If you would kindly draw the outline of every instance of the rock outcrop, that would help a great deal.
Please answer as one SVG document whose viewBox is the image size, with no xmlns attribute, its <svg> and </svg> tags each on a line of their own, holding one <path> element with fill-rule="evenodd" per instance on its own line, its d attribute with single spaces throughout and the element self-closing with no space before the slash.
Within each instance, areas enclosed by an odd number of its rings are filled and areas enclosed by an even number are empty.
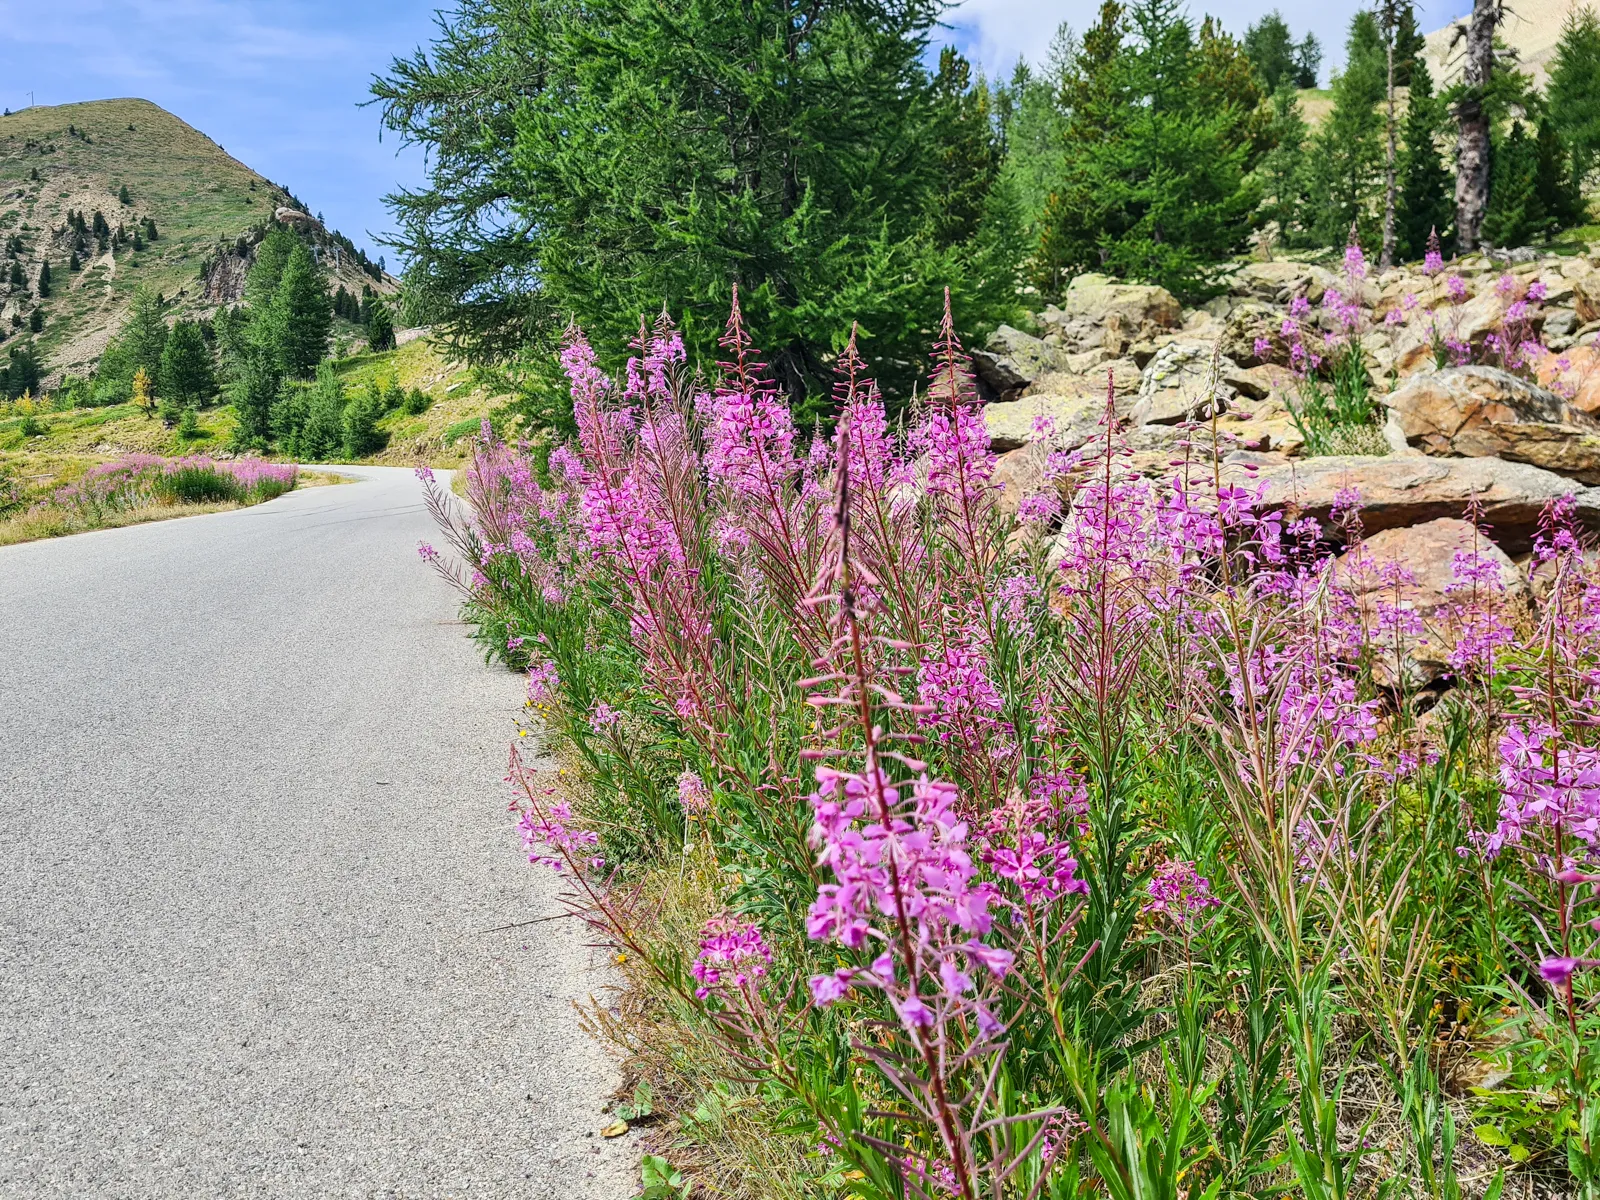
<svg viewBox="0 0 1600 1200">
<path fill-rule="evenodd" d="M 1439 457 L 1494 457 L 1540 467 L 1592 484 L 1600 484 L 1600 422 L 1556 394 L 1492 367 L 1457 367 L 1417 376 L 1383 399 L 1389 410 L 1389 430 L 1392 444 Z"/>
<path fill-rule="evenodd" d="M 1464 518 L 1475 497 L 1494 542 L 1509 554 L 1518 555 L 1530 549 L 1544 506 L 1565 495 L 1575 497 L 1575 517 L 1588 529 L 1600 532 L 1600 488 L 1587 488 L 1571 479 L 1533 466 L 1491 458 L 1438 459 L 1425 457 L 1371 456 L 1322 457 L 1295 462 L 1264 462 L 1249 455 L 1235 455 L 1223 466 L 1226 480 L 1246 486 L 1266 483 L 1261 510 L 1288 509 L 1326 525 L 1342 494 L 1359 494 L 1363 529 L 1368 536 L 1389 529 L 1419 525 L 1440 518 Z"/>
</svg>

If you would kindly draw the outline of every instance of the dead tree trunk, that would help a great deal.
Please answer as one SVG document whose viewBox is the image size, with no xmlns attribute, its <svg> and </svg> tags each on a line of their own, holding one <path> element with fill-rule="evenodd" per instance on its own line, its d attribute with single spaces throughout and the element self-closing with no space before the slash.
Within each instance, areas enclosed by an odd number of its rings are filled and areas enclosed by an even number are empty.
<svg viewBox="0 0 1600 1200">
<path fill-rule="evenodd" d="M 1476 0 L 1465 33 L 1465 57 L 1462 80 L 1463 93 L 1456 107 L 1458 127 L 1456 190 L 1456 239 L 1459 252 L 1470 252 L 1480 247 L 1482 224 L 1488 203 L 1490 130 L 1484 101 L 1493 66 L 1493 39 L 1501 14 L 1500 0 Z"/>
</svg>

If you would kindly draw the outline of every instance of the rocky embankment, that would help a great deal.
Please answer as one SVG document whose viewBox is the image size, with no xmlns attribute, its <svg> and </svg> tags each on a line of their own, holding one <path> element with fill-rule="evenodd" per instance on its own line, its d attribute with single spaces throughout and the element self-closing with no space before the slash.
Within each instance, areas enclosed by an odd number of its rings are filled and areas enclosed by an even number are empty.
<svg viewBox="0 0 1600 1200">
<path fill-rule="evenodd" d="M 1210 460 L 1213 428 L 1226 478 L 1262 491 L 1259 503 L 1327 521 L 1341 492 L 1359 491 L 1368 562 L 1397 561 L 1411 574 L 1407 602 L 1424 619 L 1445 606 L 1456 551 L 1483 541 L 1466 517 L 1476 505 L 1514 601 L 1536 582 L 1528 559 L 1541 514 L 1553 500 L 1570 495 L 1573 518 L 1593 534 L 1600 526 L 1600 258 L 1558 257 L 1510 263 L 1473 257 L 1428 275 L 1414 267 L 1363 279 L 1300 262 L 1251 262 L 1233 273 L 1228 292 L 1197 309 L 1184 309 L 1166 289 L 1087 275 L 1074 279 L 1060 304 L 1039 313 L 1032 332 L 1002 326 L 973 357 L 1006 506 L 1057 487 L 1066 499 L 1074 480 L 1048 477 L 1047 456 L 1084 445 L 1098 434 L 1110 387 L 1132 470 L 1166 476 L 1185 457 Z M 1360 340 L 1374 396 L 1387 408 L 1387 421 L 1362 435 L 1376 453 L 1313 457 L 1290 408 L 1305 403 L 1296 367 L 1308 353 L 1331 353 L 1325 338 Z M 1445 669 L 1423 637 L 1410 655 L 1426 683 Z"/>
</svg>

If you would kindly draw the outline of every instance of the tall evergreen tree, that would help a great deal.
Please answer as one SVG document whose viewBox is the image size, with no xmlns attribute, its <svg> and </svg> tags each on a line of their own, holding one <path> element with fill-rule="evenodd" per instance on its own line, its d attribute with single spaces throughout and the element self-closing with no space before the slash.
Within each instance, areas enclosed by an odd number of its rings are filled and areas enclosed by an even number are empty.
<svg viewBox="0 0 1600 1200">
<path fill-rule="evenodd" d="M 1494 38 L 1502 13 L 1502 0 L 1475 0 L 1466 28 L 1461 82 L 1455 90 L 1455 110 L 1458 127 L 1456 154 L 1456 208 L 1455 229 L 1458 248 L 1465 253 L 1478 249 L 1482 241 L 1490 190 L 1492 120 L 1488 105 L 1495 67 Z"/>
<path fill-rule="evenodd" d="M 135 288 L 131 301 L 128 318 L 119 336 L 127 354 L 127 369 L 130 374 L 142 368 L 152 382 L 159 378 L 162 356 L 169 334 L 168 328 L 162 316 L 160 302 L 155 293 L 142 285 Z"/>
<path fill-rule="evenodd" d="M 5 399 L 15 399 L 25 394 L 37 395 L 43 373 L 34 346 L 28 341 L 10 348 L 6 370 L 0 373 Z"/>
<path fill-rule="evenodd" d="M 1062 174 L 1065 115 L 1059 104 L 1060 92 L 1077 50 L 1077 39 L 1065 22 L 1055 32 L 1044 68 L 1036 72 L 1020 58 L 1009 84 L 997 90 L 996 107 L 999 112 L 1006 153 L 1001 168 L 1002 183 L 1016 197 L 1026 245 L 1036 246 L 1042 232 L 1041 220 L 1050 192 Z"/>
<path fill-rule="evenodd" d="M 1549 115 L 1557 132 L 1571 150 L 1578 182 L 1586 181 L 1600 164 L 1600 20 L 1590 6 L 1573 7 L 1567 18 L 1551 66 L 1547 91 Z"/>
<path fill-rule="evenodd" d="M 1417 260 L 1425 255 L 1429 234 L 1436 230 L 1447 245 L 1451 239 L 1450 228 L 1454 216 L 1453 178 L 1442 156 L 1439 141 L 1446 118 L 1446 108 L 1433 89 L 1431 75 L 1424 61 L 1412 64 L 1400 162 L 1397 231 L 1398 254 L 1404 259 Z"/>
<path fill-rule="evenodd" d="M 394 348 L 395 342 L 395 334 L 392 320 L 387 305 L 381 302 L 374 302 L 366 326 L 369 348 L 374 351 L 382 351 Z"/>
<path fill-rule="evenodd" d="M 331 307 L 322 276 L 307 246 L 297 242 L 286 263 L 270 308 L 271 336 L 276 339 L 280 363 L 285 374 L 293 378 L 308 379 L 314 374 L 318 363 L 327 355 L 332 319 Z"/>
<path fill-rule="evenodd" d="M 1313 33 L 1308 32 L 1297 46 L 1295 53 L 1296 76 L 1295 83 L 1297 87 L 1305 89 L 1316 88 L 1323 54 L 1320 43 Z"/>
<path fill-rule="evenodd" d="M 1314 215 L 1310 210 L 1310 170 L 1307 156 L 1308 130 L 1292 80 L 1272 96 L 1271 150 L 1263 157 L 1257 172 L 1263 201 L 1259 216 L 1261 221 L 1277 223 L 1279 240 L 1286 246 L 1310 245 L 1310 229 Z"/>
<path fill-rule="evenodd" d="M 1048 268 L 1075 271 L 1100 268 L 1135 279 L 1157 281 L 1183 297 L 1197 298 L 1210 292 L 1217 263 L 1243 245 L 1258 198 L 1250 172 L 1265 150 L 1268 124 L 1256 75 L 1239 47 L 1208 20 L 1196 31 L 1182 14 L 1178 0 L 1138 0 L 1125 12 L 1117 2 L 1103 4 L 1100 21 L 1086 33 L 1068 88 L 1067 163 L 1063 183 L 1048 207 L 1044 258 Z"/>
<path fill-rule="evenodd" d="M 37 285 L 37 294 L 40 299 L 48 298 L 51 294 L 52 282 L 50 264 L 46 259 L 41 265 Z"/>
<path fill-rule="evenodd" d="M 265 312 L 272 303 L 290 258 L 300 241 L 291 231 L 281 226 L 274 226 L 256 247 L 255 260 L 246 277 L 244 301 L 247 308 L 257 314 Z"/>
<path fill-rule="evenodd" d="M 161 357 L 158 385 L 162 396 L 181 406 L 202 407 L 215 396 L 217 390 L 211 354 L 199 325 L 193 322 L 179 321 L 172 327 Z"/>
<path fill-rule="evenodd" d="M 1317 132 L 1313 153 L 1314 175 L 1313 194 L 1316 213 L 1315 236 L 1325 246 L 1342 246 L 1353 223 L 1365 242 L 1376 241 L 1383 180 L 1383 118 L 1377 108 L 1385 92 L 1385 53 L 1379 25 L 1371 12 L 1362 10 L 1351 21 L 1345 69 L 1332 81 L 1334 108 Z"/>
<path fill-rule="evenodd" d="M 1249 26 L 1242 42 L 1243 50 L 1255 69 L 1265 91 L 1273 95 L 1285 84 L 1293 84 L 1298 77 L 1297 50 L 1288 25 L 1278 10 L 1274 9 Z"/>
<path fill-rule="evenodd" d="M 1496 139 L 1492 147 L 1489 203 L 1481 228 L 1481 244 L 1503 247 L 1518 247 L 1533 239 L 1549 227 L 1538 186 L 1538 146 L 1529 136 L 1522 121 L 1513 121 L 1508 132 Z"/>
<path fill-rule="evenodd" d="M 1585 215 L 1580 183 L 1573 154 L 1559 132 L 1553 114 L 1545 112 L 1537 118 L 1535 189 L 1548 229 L 1553 230 L 1582 223 Z"/>
<path fill-rule="evenodd" d="M 541 369 L 565 322 L 575 316 L 599 345 L 625 343 L 664 302 L 681 319 L 692 352 L 711 359 L 737 282 L 745 314 L 771 353 L 771 367 L 791 397 L 827 401 L 832 354 L 859 318 L 867 352 L 903 385 L 950 284 L 959 320 L 976 323 L 1006 318 L 1015 304 L 1018 236 L 992 226 L 1007 220 L 1008 205 L 982 206 L 981 230 L 962 241 L 948 238 L 972 230 L 978 190 L 964 198 L 961 219 L 947 221 L 943 206 L 957 182 L 941 178 L 940 94 L 922 61 L 940 0 L 755 0 L 740 4 L 663 5 L 654 0 L 462 0 L 431 50 L 397 62 L 375 86 L 388 128 L 429 148 L 432 166 L 427 187 L 391 196 L 413 304 L 471 362 L 526 353 Z"/>
</svg>

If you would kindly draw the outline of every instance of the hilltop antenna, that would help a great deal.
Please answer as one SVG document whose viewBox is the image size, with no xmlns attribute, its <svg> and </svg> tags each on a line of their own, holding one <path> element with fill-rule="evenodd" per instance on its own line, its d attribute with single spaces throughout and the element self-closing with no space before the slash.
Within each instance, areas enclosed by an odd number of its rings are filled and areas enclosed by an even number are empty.
<svg viewBox="0 0 1600 1200">
<path fill-rule="evenodd" d="M 29 108 L 34 107 L 34 92 L 30 90 L 27 94 L 29 95 Z"/>
</svg>

